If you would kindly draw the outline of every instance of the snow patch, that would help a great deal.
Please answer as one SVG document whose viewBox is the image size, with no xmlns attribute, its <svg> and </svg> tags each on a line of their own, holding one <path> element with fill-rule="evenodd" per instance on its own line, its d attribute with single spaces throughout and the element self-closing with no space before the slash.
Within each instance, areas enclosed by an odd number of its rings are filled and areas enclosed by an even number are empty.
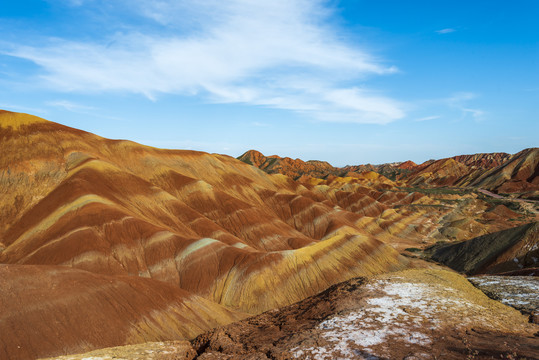
<svg viewBox="0 0 539 360">
<path fill-rule="evenodd" d="M 496 295 L 501 303 L 518 308 L 523 306 L 526 307 L 535 307 L 539 302 L 539 279 L 531 276 L 480 276 L 468 278 L 471 282 L 481 289 L 495 288 Z"/>
<path fill-rule="evenodd" d="M 358 310 L 345 314 L 334 316 L 320 323 L 317 328 L 321 331 L 321 337 L 331 344 L 315 348 L 293 349 L 293 353 L 296 358 L 323 360 L 340 358 L 345 359 L 378 359 L 373 354 L 384 356 L 384 349 L 389 343 L 402 342 L 428 348 L 433 340 L 424 332 L 439 328 L 437 317 L 442 316 L 450 309 L 475 307 L 479 305 L 463 302 L 461 298 L 451 297 L 451 289 L 436 285 L 401 282 L 389 282 L 385 280 L 379 280 L 365 286 L 365 291 L 373 293 L 367 298 L 365 306 Z"/>
</svg>

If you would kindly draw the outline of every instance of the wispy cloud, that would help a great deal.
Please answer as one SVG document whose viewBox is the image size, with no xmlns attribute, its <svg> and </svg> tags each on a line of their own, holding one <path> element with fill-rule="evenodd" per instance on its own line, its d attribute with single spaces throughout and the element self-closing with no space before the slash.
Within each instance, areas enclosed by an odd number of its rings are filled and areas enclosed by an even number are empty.
<svg viewBox="0 0 539 360">
<path fill-rule="evenodd" d="M 414 110 L 420 109 L 422 115 L 426 113 L 434 113 L 437 115 L 417 116 L 413 121 L 417 122 L 430 121 L 440 119 L 455 121 L 467 120 L 471 119 L 477 121 L 484 121 L 488 112 L 476 106 L 477 98 L 479 98 L 479 94 L 467 91 L 462 91 L 460 92 L 456 92 L 444 97 L 429 99 L 424 99 L 415 103 Z"/>
<path fill-rule="evenodd" d="M 61 108 L 69 111 L 76 112 L 84 111 L 84 112 L 95 109 L 94 107 L 78 104 L 71 101 L 63 100 L 56 100 L 54 101 L 50 101 L 46 102 L 46 105 L 58 108 Z"/>
<path fill-rule="evenodd" d="M 398 70 L 393 66 L 388 66 L 360 46 L 343 41 L 340 33 L 326 21 L 330 14 L 325 1 L 297 0 L 256 1 L 244 0 L 219 1 L 215 0 L 178 2 L 171 0 L 152 1 L 133 0 L 113 3 L 106 2 L 104 9 L 123 6 L 156 23 L 156 28 L 163 31 L 142 31 L 133 23 L 126 23 L 123 32 L 110 28 L 101 41 L 84 41 L 73 39 L 47 39 L 37 46 L 12 44 L 9 55 L 29 60 L 43 68 L 42 78 L 48 86 L 66 91 L 89 92 L 135 92 L 152 99 L 158 99 L 160 94 L 176 94 L 186 96 L 201 96 L 211 101 L 249 104 L 291 110 L 322 121 L 339 121 L 363 123 L 386 123 L 405 117 L 404 104 L 364 88 L 365 77 L 390 74 Z M 70 0 L 71 5 L 99 7 L 104 0 Z M 184 19 L 191 19 L 186 23 L 180 23 Z M 357 85 L 349 86 L 354 79 Z"/>
<path fill-rule="evenodd" d="M 475 120 L 482 120 L 485 113 L 483 110 L 477 109 L 465 108 L 460 109 L 465 113 L 468 113 L 472 115 Z"/>
<path fill-rule="evenodd" d="M 428 116 L 416 119 L 415 121 L 421 122 L 422 121 L 428 121 L 438 119 L 442 116 L 436 115 L 434 116 Z"/>
<path fill-rule="evenodd" d="M 0 109 L 9 111 L 29 113 L 35 115 L 43 115 L 47 114 L 47 111 L 41 108 L 23 106 L 11 103 L 0 103 Z"/>
<path fill-rule="evenodd" d="M 436 33 L 441 34 L 445 34 L 452 33 L 456 31 L 456 29 L 450 28 L 443 28 L 445 29 L 437 30 Z"/>
<path fill-rule="evenodd" d="M 250 123 L 254 126 L 259 127 L 269 127 L 270 125 L 266 123 L 256 122 L 255 122 Z"/>
<path fill-rule="evenodd" d="M 92 118 L 96 118 L 107 119 L 115 121 L 121 121 L 125 123 L 126 119 L 120 117 L 112 116 L 109 114 L 102 114 L 99 108 L 82 104 L 67 100 L 54 100 L 52 101 L 48 101 L 44 103 L 46 106 L 51 107 L 57 109 L 65 110 L 77 114 L 88 115 Z"/>
<path fill-rule="evenodd" d="M 450 97 L 444 100 L 451 107 L 460 111 L 462 118 L 466 118 L 470 114 L 473 118 L 473 119 L 478 121 L 484 119 L 485 111 L 475 108 L 471 108 L 467 105 L 469 101 L 474 99 L 478 97 L 478 95 L 474 93 L 470 92 L 460 92 L 454 94 Z"/>
</svg>

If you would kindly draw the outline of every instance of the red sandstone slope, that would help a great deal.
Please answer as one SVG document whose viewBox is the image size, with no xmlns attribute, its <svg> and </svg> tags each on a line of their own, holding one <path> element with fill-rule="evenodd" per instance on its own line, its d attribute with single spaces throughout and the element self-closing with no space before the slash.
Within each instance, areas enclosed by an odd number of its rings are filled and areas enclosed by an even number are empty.
<svg viewBox="0 0 539 360">
<path fill-rule="evenodd" d="M 396 166 L 400 169 L 408 170 L 412 170 L 416 168 L 418 165 L 412 161 L 408 160 Z"/>
<path fill-rule="evenodd" d="M 459 182 L 463 178 L 469 174 L 470 170 L 468 166 L 451 158 L 438 160 L 431 163 L 417 171 L 406 176 L 406 183 L 412 186 L 426 186 L 430 185 L 447 186 L 452 186 Z"/>
<path fill-rule="evenodd" d="M 458 155 L 451 158 L 469 167 L 475 168 L 486 169 L 490 169 L 501 165 L 511 158 L 511 155 L 506 153 L 477 153 L 479 154 L 465 155 Z"/>
<path fill-rule="evenodd" d="M 116 277 L 100 275 L 67 267 L 28 265 L 0 265 L 0 334 L 0 359 L 33 359 L 39 357 L 86 351 L 97 348 L 152 341 L 161 341 L 193 337 L 214 327 L 232 322 L 246 316 L 232 311 L 166 283 L 138 277 Z"/>
</svg>

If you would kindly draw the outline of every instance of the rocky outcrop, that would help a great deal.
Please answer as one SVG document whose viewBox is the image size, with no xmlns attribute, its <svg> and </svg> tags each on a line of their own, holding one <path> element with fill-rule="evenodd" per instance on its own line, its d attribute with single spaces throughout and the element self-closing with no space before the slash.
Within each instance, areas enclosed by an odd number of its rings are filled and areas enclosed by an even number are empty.
<svg viewBox="0 0 539 360">
<path fill-rule="evenodd" d="M 501 153 L 481 153 L 469 155 L 460 155 L 452 157 L 452 159 L 469 167 L 473 170 L 474 169 L 481 169 L 485 170 L 494 168 L 503 164 L 510 159 L 512 155 L 505 153 Z"/>
<path fill-rule="evenodd" d="M 537 316 L 539 313 L 539 277 L 535 276 L 498 276 L 488 275 L 484 276 L 469 277 L 468 280 L 491 298 L 498 300 L 505 304 L 513 307 L 525 314 L 529 316 L 531 322 L 539 324 L 539 320 Z"/>
<path fill-rule="evenodd" d="M 530 148 L 513 155 L 502 153 L 492 153 L 457 156 L 450 158 L 427 162 L 418 166 L 410 173 L 399 178 L 401 180 L 412 186 L 446 186 L 483 188 L 493 191 L 507 193 L 514 193 L 533 192 L 539 190 L 539 182 L 537 175 L 539 171 L 539 148 Z"/>
<path fill-rule="evenodd" d="M 196 338 L 193 343 L 200 359 L 292 359 L 381 358 L 385 359 L 426 358 L 461 359 L 471 355 L 476 359 L 486 359 L 510 356 L 534 358 L 538 340 L 532 335 L 538 328 L 528 323 L 528 319 L 517 311 L 488 298 L 459 275 L 447 271 L 433 270 L 413 270 L 367 279 L 355 279 L 334 286 L 320 294 L 285 308 L 268 312 L 212 331 Z"/>
<path fill-rule="evenodd" d="M 297 179 L 303 176 L 325 179 L 329 176 L 338 177 L 354 177 L 363 175 L 364 173 L 375 172 L 393 180 L 402 175 L 407 174 L 418 165 L 411 161 L 374 165 L 369 164 L 363 165 L 339 167 L 334 167 L 327 162 L 314 160 L 304 161 L 300 159 L 292 159 L 288 157 L 280 157 L 276 155 L 266 156 L 255 150 L 250 150 L 238 157 L 239 160 L 251 165 L 255 166 L 270 174 L 274 174 L 279 173 Z"/>
<path fill-rule="evenodd" d="M 357 177 L 369 172 L 375 172 L 391 180 L 415 187 L 433 187 L 442 186 L 482 188 L 498 192 L 513 193 L 526 193 L 524 197 L 535 198 L 539 188 L 539 164 L 539 148 L 530 148 L 513 155 L 505 153 L 481 153 L 470 155 L 462 155 L 436 160 L 429 160 L 419 165 L 411 161 L 373 165 L 372 164 L 348 166 L 340 168 L 332 166 L 326 162 L 316 161 L 309 161 L 305 162 L 299 159 L 282 158 L 275 155 L 267 157 L 255 150 L 250 150 L 237 158 L 242 161 L 255 166 L 270 174 L 279 173 L 298 179 L 306 176 L 316 178 L 325 179 L 329 176 L 346 177 Z"/>
</svg>

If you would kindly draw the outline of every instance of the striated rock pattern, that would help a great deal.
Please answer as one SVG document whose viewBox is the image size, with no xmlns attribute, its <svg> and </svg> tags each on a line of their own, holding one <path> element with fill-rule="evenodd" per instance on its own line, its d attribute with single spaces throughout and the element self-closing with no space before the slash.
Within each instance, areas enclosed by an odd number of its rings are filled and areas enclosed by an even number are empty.
<svg viewBox="0 0 539 360">
<path fill-rule="evenodd" d="M 507 193 L 533 191 L 539 191 L 539 148 L 530 148 L 522 151 L 512 156 L 509 160 L 487 172 L 471 182 L 471 185 L 503 193 Z"/>
<path fill-rule="evenodd" d="M 484 169 L 490 169 L 501 165 L 512 157 L 510 154 L 504 153 L 477 153 L 479 154 L 467 155 L 460 155 L 452 157 L 456 161 L 465 165 L 473 169 L 475 168 Z"/>
<path fill-rule="evenodd" d="M 255 150 L 249 150 L 238 157 L 239 160 L 259 168 L 264 171 L 270 174 L 274 174 L 279 173 L 297 179 L 303 176 L 318 178 L 326 178 L 330 176 L 345 177 L 350 176 L 354 177 L 366 172 L 375 172 L 394 180 L 400 175 L 408 173 L 418 165 L 410 161 L 376 165 L 366 164 L 368 165 L 346 166 L 341 168 L 335 167 L 324 161 L 320 161 L 314 160 L 304 161 L 300 159 L 292 159 L 288 157 L 283 158 L 276 155 L 266 156 Z"/>
<path fill-rule="evenodd" d="M 88 291 L 89 311 L 99 311 L 95 306 L 131 297 L 140 303 L 121 314 L 123 323 L 109 315 L 116 304 L 100 320 L 99 325 L 115 335 L 110 338 L 90 338 L 91 325 L 87 331 L 71 330 L 72 323 L 54 330 L 58 341 L 49 340 L 44 334 L 39 341 L 28 336 L 0 338 L 8 358 L 25 358 L 91 350 L 104 346 L 121 345 L 141 341 L 190 338 L 198 332 L 236 318 L 244 313 L 255 314 L 299 301 L 346 279 L 404 268 L 408 260 L 392 247 L 362 228 L 360 209 L 355 212 L 347 211 L 282 174 L 270 175 L 230 157 L 191 151 L 176 151 L 156 149 L 127 141 L 111 140 L 24 114 L 1 112 L 0 117 L 0 220 L 0 263 L 9 265 L 9 287 L 28 277 L 25 273 L 37 265 L 60 266 L 79 270 L 68 276 L 94 279 L 87 288 L 74 285 L 63 289 L 63 296 L 74 301 L 56 302 L 50 299 L 48 282 L 61 283 L 63 274 L 42 270 L 47 280 L 36 284 L 31 297 L 22 297 L 21 306 L 32 308 L 33 300 L 43 297 L 49 317 L 36 315 L 27 319 L 14 307 L 8 312 L 10 329 L 27 335 L 33 328 L 43 333 L 54 317 L 77 312 L 85 303 L 75 299 Z M 136 292 L 161 294 L 162 281 L 180 291 L 174 296 L 185 303 L 196 296 L 206 300 L 202 314 L 216 312 L 224 305 L 230 312 L 230 317 L 193 327 L 190 332 L 168 326 L 168 320 L 144 328 L 144 334 L 136 325 L 138 312 L 157 314 L 170 303 L 170 299 L 136 298 L 129 289 L 143 284 L 145 288 Z M 105 280 L 129 284 L 109 293 L 105 285 L 102 297 L 96 298 L 92 288 L 103 288 Z M 185 324 L 198 321 L 181 308 L 175 312 L 185 313 Z M 31 349 L 26 353 L 18 353 L 20 348 Z M 15 306 L 13 297 L 5 302 Z M 195 307 L 191 307 L 191 314 L 200 311 Z M 63 340 L 71 345 L 60 346 Z"/>
</svg>

